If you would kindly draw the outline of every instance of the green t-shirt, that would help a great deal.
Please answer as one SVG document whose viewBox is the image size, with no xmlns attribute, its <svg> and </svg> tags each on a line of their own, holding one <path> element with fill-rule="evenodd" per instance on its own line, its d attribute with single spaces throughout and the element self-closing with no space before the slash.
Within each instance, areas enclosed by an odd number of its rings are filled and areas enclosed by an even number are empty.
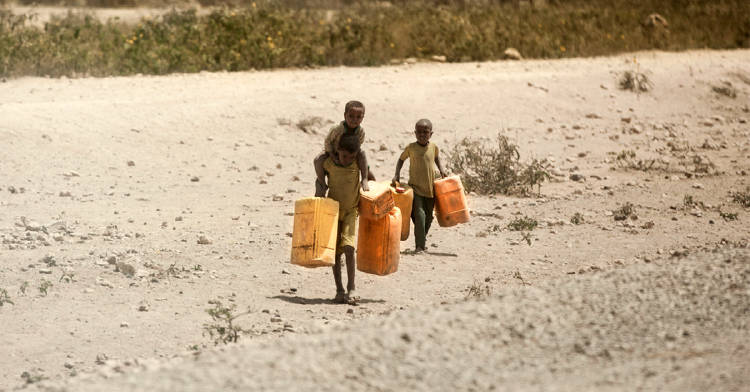
<svg viewBox="0 0 750 392">
<path fill-rule="evenodd" d="M 409 179 L 408 183 L 413 189 L 415 194 L 425 197 L 434 198 L 433 183 L 436 177 L 435 160 L 439 152 L 438 148 L 435 144 L 431 142 L 424 147 L 415 141 L 407 146 L 399 159 L 403 161 L 408 158 L 410 160 Z"/>
<path fill-rule="evenodd" d="M 339 202 L 339 217 L 341 218 L 353 210 L 357 211 L 359 200 L 359 189 L 360 185 L 359 178 L 359 168 L 356 160 L 347 166 L 340 166 L 333 161 L 332 157 L 328 157 L 324 162 L 323 166 L 328 175 L 328 197 Z"/>
</svg>

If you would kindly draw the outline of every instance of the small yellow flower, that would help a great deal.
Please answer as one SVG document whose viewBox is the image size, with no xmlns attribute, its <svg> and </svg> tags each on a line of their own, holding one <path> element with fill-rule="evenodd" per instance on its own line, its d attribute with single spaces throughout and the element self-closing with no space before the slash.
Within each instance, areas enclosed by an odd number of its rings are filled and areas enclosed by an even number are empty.
<svg viewBox="0 0 750 392">
<path fill-rule="evenodd" d="M 274 39 L 270 36 L 265 37 L 267 38 L 267 42 L 268 40 L 269 42 L 273 40 Z"/>
<path fill-rule="evenodd" d="M 236 12 L 233 11 L 229 14 L 233 17 L 236 16 Z"/>
<path fill-rule="evenodd" d="M 273 42 L 269 42 L 268 45 L 270 49 L 274 49 L 275 48 L 275 44 Z"/>
<path fill-rule="evenodd" d="M 347 23 L 351 23 L 352 22 L 351 18 L 347 18 Z"/>
<path fill-rule="evenodd" d="M 282 36 L 282 31 L 279 30 L 277 33 L 278 36 Z"/>
<path fill-rule="evenodd" d="M 256 8 L 256 4 L 254 1 L 252 4 L 253 9 L 254 8 Z"/>
<path fill-rule="evenodd" d="M 245 39 L 241 39 L 240 41 L 240 45 L 245 45 L 247 41 Z"/>
<path fill-rule="evenodd" d="M 326 24 L 325 23 L 325 21 L 321 19 L 320 21 L 319 19 L 319 24 L 322 25 Z"/>
<path fill-rule="evenodd" d="M 395 46 L 395 45 L 392 41 L 390 44 L 391 49 L 392 48 L 396 47 Z"/>
<path fill-rule="evenodd" d="M 624 33 L 623 35 L 622 33 L 620 37 L 623 41 L 625 38 Z"/>
<path fill-rule="evenodd" d="M 566 47 L 561 45 L 560 47 L 560 51 L 562 52 L 566 52 Z"/>
<path fill-rule="evenodd" d="M 606 36 L 607 38 L 608 39 L 612 39 L 612 35 L 609 33 L 608 32 Z"/>
</svg>

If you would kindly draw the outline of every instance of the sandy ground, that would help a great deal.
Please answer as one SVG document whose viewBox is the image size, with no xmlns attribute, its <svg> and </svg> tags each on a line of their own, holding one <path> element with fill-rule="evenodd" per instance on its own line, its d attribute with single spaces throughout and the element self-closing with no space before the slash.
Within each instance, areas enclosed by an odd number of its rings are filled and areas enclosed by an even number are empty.
<svg viewBox="0 0 750 392">
<path fill-rule="evenodd" d="M 736 262 L 721 264 L 708 255 L 682 264 L 685 255 L 723 247 L 748 246 L 748 210 L 731 200 L 730 192 L 746 190 L 750 168 L 750 51 L 700 51 L 684 53 L 640 53 L 597 59 L 449 64 L 413 64 L 376 68 L 342 68 L 93 79 L 16 78 L 0 84 L 0 143 L 3 153 L 0 187 L 0 283 L 12 302 L 0 305 L 0 390 L 13 390 L 32 380 L 76 390 L 112 379 L 125 390 L 138 370 L 154 370 L 202 353 L 199 358 L 223 358 L 204 331 L 211 299 L 252 311 L 236 321 L 249 331 L 236 349 L 258 354 L 265 370 L 285 361 L 299 343 L 305 359 L 318 342 L 339 341 L 338 351 L 317 350 L 317 360 L 377 358 L 379 351 L 346 349 L 336 335 L 361 337 L 397 322 L 414 327 L 413 340 L 422 342 L 419 318 L 442 313 L 461 318 L 485 307 L 502 310 L 503 324 L 486 321 L 487 333 L 469 333 L 495 350 L 480 349 L 485 366 L 466 366 L 464 389 L 599 389 L 597 373 L 587 370 L 597 357 L 578 337 L 599 336 L 597 331 L 626 331 L 601 344 L 617 360 L 616 344 L 626 347 L 606 386 L 614 390 L 681 388 L 659 371 L 675 361 L 658 353 L 681 338 L 673 317 L 665 321 L 653 314 L 668 313 L 672 302 L 680 309 L 716 307 L 719 316 L 695 321 L 708 331 L 705 335 L 688 328 L 691 351 L 675 354 L 680 371 L 719 389 L 739 389 L 748 382 L 746 369 L 726 364 L 747 362 L 748 288 L 747 255 L 728 257 Z M 343 104 L 352 97 L 366 102 L 366 150 L 377 178 L 391 179 L 400 149 L 413 140 L 413 122 L 425 116 L 436 124 L 433 139 L 444 151 L 464 136 L 494 138 L 499 132 L 519 144 L 522 159 L 547 159 L 555 175 L 536 198 L 470 196 L 472 222 L 453 228 L 435 228 L 429 235 L 430 253 L 412 256 L 413 236 L 404 242 L 399 272 L 386 277 L 357 274 L 360 306 L 333 305 L 334 285 L 330 269 L 306 269 L 289 264 L 293 201 L 313 193 L 312 157 L 320 150 L 326 128 L 343 117 Z M 515 363 L 520 379 L 491 353 L 501 349 L 502 333 L 529 310 L 509 298 L 541 295 L 541 306 L 571 291 L 584 298 L 603 298 L 592 306 L 548 305 L 560 315 L 559 351 L 546 346 L 519 353 L 536 359 Z M 361 374 L 344 384 L 359 389 L 391 389 L 393 384 L 379 384 L 383 374 L 412 386 L 455 385 L 427 383 L 419 367 L 399 369 L 398 354 L 379 372 Z M 636 69 L 648 74 L 655 88 L 640 95 L 617 89 L 618 73 Z M 607 318 L 609 327 L 598 329 L 594 320 L 613 305 L 649 308 L 648 318 Z M 426 349 L 432 344 L 467 343 L 433 335 L 412 354 L 439 371 L 441 356 Z M 529 246 L 518 233 L 504 229 L 511 219 L 526 215 L 540 221 Z M 639 159 L 656 159 L 651 171 L 618 168 L 616 153 L 632 149 Z M 217 359 L 212 371 L 228 390 L 248 385 L 220 375 L 233 369 L 230 359 Z M 634 204 L 638 220 L 615 221 L 612 211 L 627 202 Z M 464 302 L 471 286 L 491 295 L 485 302 Z M 569 363 L 559 379 L 542 356 Z M 728 82 L 738 92 L 734 99 L 711 90 Z M 715 279 L 699 271 L 703 262 L 725 272 Z M 472 350 L 457 349 L 444 354 L 471 362 Z M 316 390 L 321 378 L 302 378 L 299 384 Z M 685 289 L 705 287 L 707 295 L 687 295 Z M 569 223 L 576 211 L 585 218 L 581 225 Z M 695 282 L 673 283 L 680 276 L 695 276 Z M 617 276 L 624 276 L 628 286 L 619 291 Z M 581 324 L 566 316 L 572 311 L 580 314 Z M 651 334 L 662 334 L 661 344 L 649 341 Z M 501 368 L 502 377 L 482 377 Z M 440 327 L 423 333 L 440 336 Z M 205 385 L 196 375 L 195 390 Z M 294 384 L 279 384 L 277 388 L 294 389 Z M 723 292 L 727 302 L 713 302 Z M 434 324 L 454 328 L 449 320 Z M 258 369 L 258 377 L 274 375 Z M 686 195 L 696 203 L 686 207 Z"/>
</svg>

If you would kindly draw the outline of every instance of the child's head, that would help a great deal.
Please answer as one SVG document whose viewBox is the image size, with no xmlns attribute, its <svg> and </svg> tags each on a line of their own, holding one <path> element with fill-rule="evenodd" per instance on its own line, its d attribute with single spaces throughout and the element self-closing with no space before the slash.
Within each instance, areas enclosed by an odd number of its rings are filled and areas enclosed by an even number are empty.
<svg viewBox="0 0 750 392">
<path fill-rule="evenodd" d="M 353 100 L 348 102 L 345 106 L 345 111 L 344 115 L 346 124 L 350 128 L 355 128 L 359 126 L 362 122 L 364 117 L 365 112 L 365 108 L 362 102 Z"/>
<path fill-rule="evenodd" d="M 420 119 L 415 126 L 415 134 L 417 141 L 420 145 L 426 145 L 428 144 L 433 132 L 432 129 L 432 124 L 430 120 L 426 119 Z"/>
<path fill-rule="evenodd" d="M 348 135 L 341 138 L 338 151 L 337 151 L 339 163 L 343 165 L 347 166 L 353 162 L 359 152 L 360 148 L 358 136 L 354 135 Z"/>
</svg>

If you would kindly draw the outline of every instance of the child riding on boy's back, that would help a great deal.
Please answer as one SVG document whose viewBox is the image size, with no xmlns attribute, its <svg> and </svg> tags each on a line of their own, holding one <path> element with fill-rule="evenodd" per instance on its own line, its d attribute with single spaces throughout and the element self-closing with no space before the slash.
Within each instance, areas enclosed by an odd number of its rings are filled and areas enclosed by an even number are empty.
<svg viewBox="0 0 750 392">
<path fill-rule="evenodd" d="M 429 140 L 433 134 L 432 123 L 427 119 L 420 119 L 415 126 L 415 134 L 417 141 L 408 145 L 399 158 L 393 180 L 395 186 L 400 180 L 400 172 L 406 159 L 410 159 L 409 178 L 408 184 L 412 187 L 414 195 L 411 217 L 414 223 L 415 251 L 420 252 L 426 250 L 426 237 L 433 219 L 433 211 L 435 202 L 433 184 L 436 177 L 435 164 L 441 177 L 445 177 L 445 172 L 440 161 L 438 147 Z"/>
<path fill-rule="evenodd" d="M 356 135 L 346 135 L 341 138 L 339 146 L 336 152 L 336 160 L 331 156 L 327 157 L 322 165 L 324 172 L 328 177 L 328 197 L 339 202 L 339 216 L 335 257 L 335 262 L 333 268 L 333 273 L 336 286 L 336 295 L 333 302 L 340 303 L 355 302 L 358 298 L 354 295 L 355 289 L 354 277 L 355 273 L 355 246 L 356 226 L 358 214 L 360 179 L 361 171 L 356 161 L 359 150 L 359 142 Z M 346 257 L 347 281 L 347 291 L 344 291 L 341 276 L 341 257 L 343 253 Z M 317 189 L 315 197 L 325 197 L 325 189 Z"/>
<path fill-rule="evenodd" d="M 359 151 L 356 157 L 357 162 L 361 176 L 361 186 L 364 191 L 369 191 L 367 183 L 368 178 L 374 180 L 373 176 L 369 174 L 365 152 L 361 150 L 361 146 L 364 142 L 365 134 L 361 124 L 364 118 L 365 108 L 361 102 L 357 101 L 349 101 L 345 106 L 344 121 L 331 128 L 324 142 L 324 151 L 314 159 L 314 165 L 316 173 L 316 193 L 321 189 L 324 193 L 327 186 L 323 167 L 323 163 L 330 157 L 336 162 L 338 159 L 337 151 L 339 150 L 341 141 L 343 137 L 350 136 L 355 137 Z"/>
</svg>

